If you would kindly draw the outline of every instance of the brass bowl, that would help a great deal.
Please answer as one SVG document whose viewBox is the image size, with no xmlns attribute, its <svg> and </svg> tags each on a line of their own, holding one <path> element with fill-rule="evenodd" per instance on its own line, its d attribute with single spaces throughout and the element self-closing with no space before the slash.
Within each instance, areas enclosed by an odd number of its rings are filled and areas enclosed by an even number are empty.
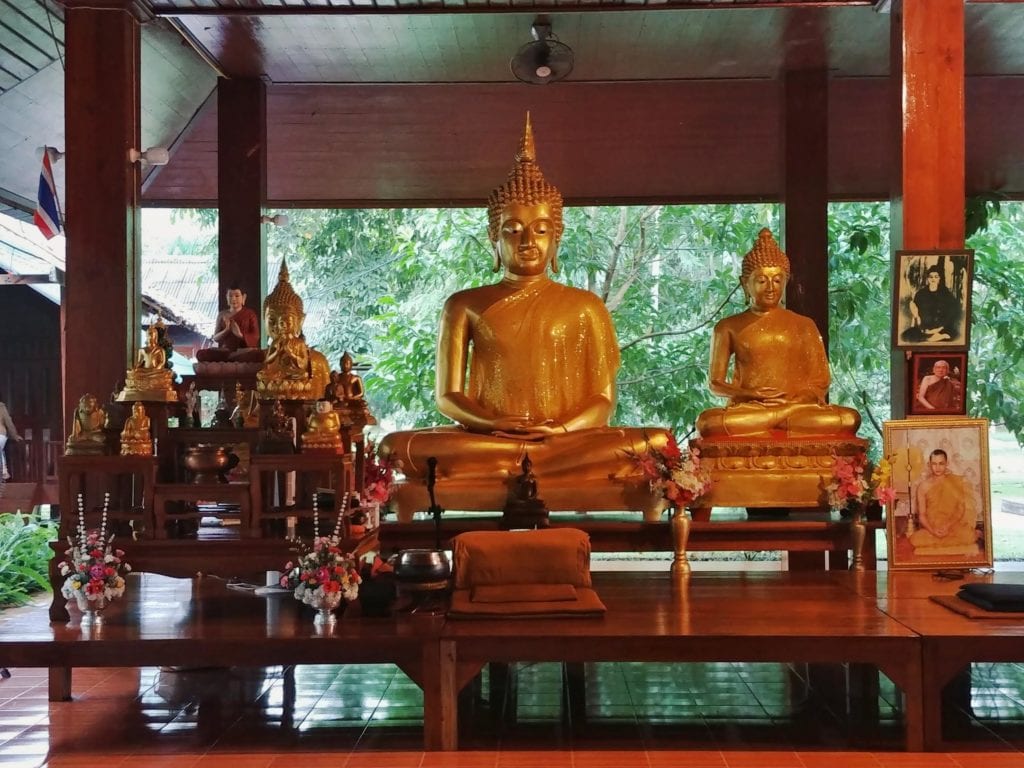
<svg viewBox="0 0 1024 768">
<path fill-rule="evenodd" d="M 186 452 L 184 460 L 185 467 L 194 474 L 193 483 L 226 482 L 224 472 L 228 464 L 229 458 L 223 446 L 211 444 L 197 444 L 189 447 Z"/>
</svg>

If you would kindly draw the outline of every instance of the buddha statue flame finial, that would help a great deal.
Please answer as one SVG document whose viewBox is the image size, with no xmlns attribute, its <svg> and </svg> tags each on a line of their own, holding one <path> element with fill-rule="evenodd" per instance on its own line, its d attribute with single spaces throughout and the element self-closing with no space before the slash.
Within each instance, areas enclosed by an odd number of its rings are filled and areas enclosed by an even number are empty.
<svg viewBox="0 0 1024 768">
<path fill-rule="evenodd" d="M 770 267 L 777 267 L 782 269 L 788 277 L 791 273 L 790 261 L 778 244 L 769 228 L 762 228 L 752 249 L 743 257 L 741 271 L 741 282 L 745 283 L 747 279 L 756 269 Z"/>
<path fill-rule="evenodd" d="M 278 281 L 273 290 L 264 301 L 264 314 L 269 309 L 273 308 L 280 313 L 291 312 L 300 316 L 304 314 L 302 299 L 298 295 L 291 286 L 289 273 L 285 259 L 282 259 L 279 271 Z"/>
<path fill-rule="evenodd" d="M 556 238 L 560 239 L 563 229 L 562 207 L 563 203 L 561 193 L 545 179 L 536 161 L 536 154 L 532 127 L 529 113 L 527 113 L 524 132 L 515 155 L 515 164 L 509 173 L 504 184 L 493 190 L 488 199 L 488 214 L 489 220 L 488 233 L 490 241 L 494 243 L 498 241 L 502 210 L 510 204 L 535 205 L 539 203 L 549 204 L 555 229 Z M 553 263 L 553 267 L 557 272 L 557 266 Z"/>
</svg>

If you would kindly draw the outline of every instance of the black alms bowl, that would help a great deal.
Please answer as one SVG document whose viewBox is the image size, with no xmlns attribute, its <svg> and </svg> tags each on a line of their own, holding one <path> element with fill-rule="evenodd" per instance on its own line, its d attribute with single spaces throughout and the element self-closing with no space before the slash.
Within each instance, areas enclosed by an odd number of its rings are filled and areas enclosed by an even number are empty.
<svg viewBox="0 0 1024 768">
<path fill-rule="evenodd" d="M 450 575 L 450 566 L 447 556 L 443 551 L 430 549 L 407 549 L 398 553 L 391 561 L 395 571 L 396 578 L 402 582 L 437 582 L 447 580 Z"/>
</svg>

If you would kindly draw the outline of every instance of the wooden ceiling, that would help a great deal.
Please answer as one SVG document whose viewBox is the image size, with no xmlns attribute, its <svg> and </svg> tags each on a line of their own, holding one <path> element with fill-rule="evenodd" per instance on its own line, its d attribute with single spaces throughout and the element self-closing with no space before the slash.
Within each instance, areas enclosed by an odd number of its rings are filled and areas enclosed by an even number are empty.
<svg viewBox="0 0 1024 768">
<path fill-rule="evenodd" d="M 143 141 L 171 145 L 172 161 L 145 179 L 145 204 L 210 205 L 217 197 L 215 77 L 260 77 L 268 83 L 268 206 L 477 205 L 505 174 L 527 108 L 533 113 L 541 165 L 572 202 L 778 199 L 781 189 L 779 129 L 783 74 L 787 69 L 823 66 L 830 70 L 830 194 L 837 198 L 887 198 L 895 154 L 897 95 L 889 83 L 890 18 L 880 0 L 292 0 L 139 0 L 155 18 L 143 26 Z M 1019 2 L 966 1 L 968 191 L 998 191 L 1024 197 L 1024 5 Z M 34 147 L 62 141 L 63 100 L 60 64 L 44 59 L 63 44 L 62 12 L 37 0 L 0 0 L 0 95 L 0 199 L 24 208 L 34 194 Z M 539 13 L 548 16 L 555 36 L 574 51 L 574 70 L 564 81 L 542 86 L 520 83 L 510 74 L 509 59 L 531 37 L 530 28 Z M 28 92 L 32 118 L 18 117 Z M 7 56 L 10 51 L 28 62 L 21 70 Z"/>
</svg>

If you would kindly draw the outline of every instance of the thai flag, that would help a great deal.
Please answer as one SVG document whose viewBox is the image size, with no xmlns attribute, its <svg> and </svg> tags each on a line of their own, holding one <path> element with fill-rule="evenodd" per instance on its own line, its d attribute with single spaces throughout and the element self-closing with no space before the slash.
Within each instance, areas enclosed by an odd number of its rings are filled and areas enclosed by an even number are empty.
<svg viewBox="0 0 1024 768">
<path fill-rule="evenodd" d="M 61 218 L 50 158 L 50 147 L 44 147 L 42 166 L 39 181 L 37 206 L 33 217 L 35 223 L 46 239 L 50 239 L 62 232 Z"/>
</svg>

